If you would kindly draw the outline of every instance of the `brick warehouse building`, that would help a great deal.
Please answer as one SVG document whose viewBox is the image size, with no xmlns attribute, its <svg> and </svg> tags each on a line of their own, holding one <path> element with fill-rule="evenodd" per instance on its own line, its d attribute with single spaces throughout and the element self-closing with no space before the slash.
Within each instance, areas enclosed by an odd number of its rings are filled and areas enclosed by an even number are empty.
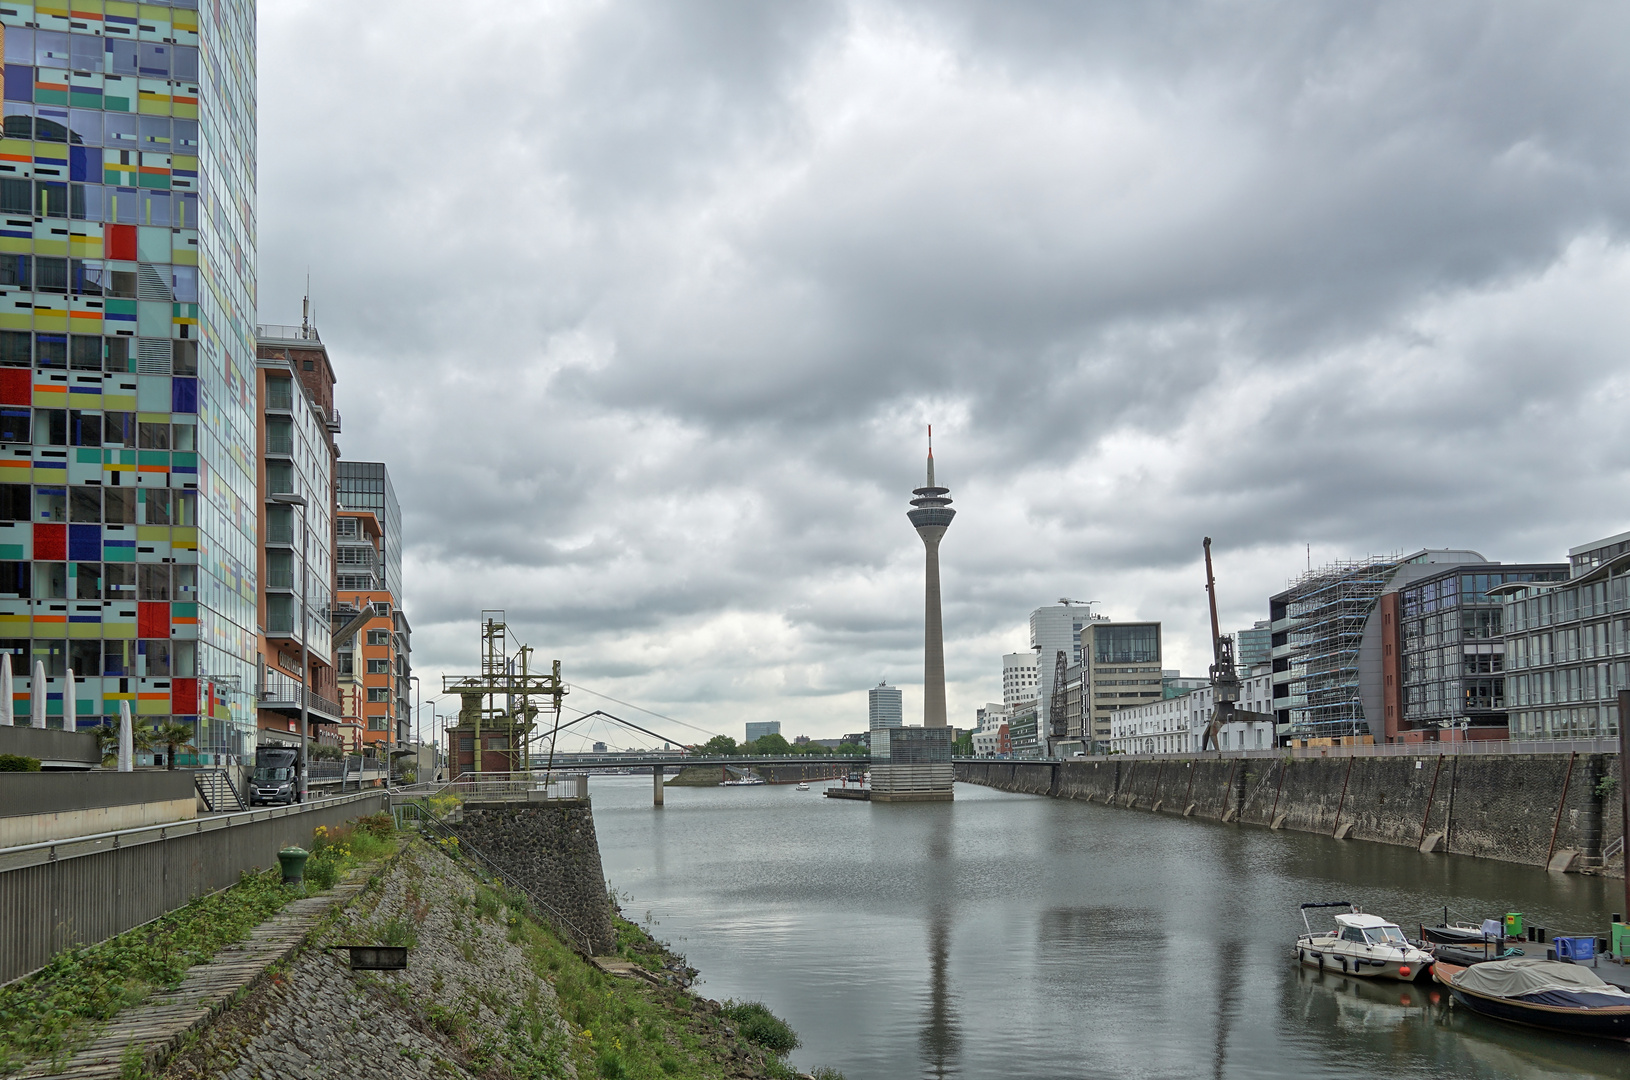
<svg viewBox="0 0 1630 1080">
<path fill-rule="evenodd" d="M 255 10 L 249 0 L 221 0 L 200 13 L 194 0 L 94 20 L 71 18 L 66 9 L 0 8 L 5 66 L 4 140 L 0 145 L 0 629 L 0 648 L 12 655 L 19 700 L 30 694 L 34 661 L 44 664 L 52 725 L 96 726 L 128 699 L 143 722 L 176 719 L 196 726 L 199 755 L 206 764 L 242 761 L 253 749 L 256 675 L 255 250 Z"/>
</svg>

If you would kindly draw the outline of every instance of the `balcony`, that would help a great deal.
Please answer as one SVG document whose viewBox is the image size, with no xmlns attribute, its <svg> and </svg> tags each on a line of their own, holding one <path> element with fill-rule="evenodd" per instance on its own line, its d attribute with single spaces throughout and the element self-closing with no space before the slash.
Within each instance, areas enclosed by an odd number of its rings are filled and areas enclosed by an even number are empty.
<svg viewBox="0 0 1630 1080">
<path fill-rule="evenodd" d="M 299 681 L 279 671 L 267 668 L 263 673 L 263 681 L 259 684 L 258 696 L 260 707 L 289 712 L 298 712 L 301 706 L 302 692 Z M 304 691 L 304 698 L 308 712 L 319 715 L 324 719 L 336 721 L 343 719 L 342 709 L 336 700 L 324 697 L 312 691 Z"/>
<path fill-rule="evenodd" d="M 294 571 L 291 567 L 282 569 L 268 569 L 265 576 L 265 583 L 268 588 L 276 589 L 291 590 L 295 587 Z"/>
<path fill-rule="evenodd" d="M 266 440 L 266 453 L 284 456 L 292 456 L 293 442 L 292 432 L 286 430 L 282 431 L 269 431 Z"/>
</svg>

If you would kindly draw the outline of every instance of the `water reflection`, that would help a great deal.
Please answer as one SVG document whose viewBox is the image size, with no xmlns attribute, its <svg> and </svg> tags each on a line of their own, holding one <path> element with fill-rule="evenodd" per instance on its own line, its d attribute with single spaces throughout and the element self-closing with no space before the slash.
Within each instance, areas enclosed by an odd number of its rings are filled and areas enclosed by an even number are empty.
<svg viewBox="0 0 1630 1080">
<path fill-rule="evenodd" d="M 1523 910 L 1537 924 L 1569 929 L 1598 927 L 1622 901 L 1618 882 L 1300 834 L 1180 819 L 959 786 L 955 804 L 878 806 L 796 795 L 790 788 L 670 789 L 664 812 L 652 812 L 648 779 L 593 780 L 595 818 L 607 875 L 703 973 L 705 995 L 761 1000 L 792 1023 L 805 1041 L 793 1061 L 802 1070 L 829 1064 L 853 1080 L 894 1080 L 910 1076 L 1056 1080 L 1061 1077 L 1224 1077 L 1240 1080 L 1475 1077 L 1532 1080 L 1627 1075 L 1625 1047 L 1574 1042 L 1497 1024 L 1452 1006 L 1430 985 L 1380 984 L 1299 968 L 1291 956 L 1301 901 L 1345 896 L 1407 924 L 1439 918 L 1445 902 L 1465 916 Z"/>
<path fill-rule="evenodd" d="M 930 979 L 927 1014 L 919 1039 L 926 1077 L 942 1078 L 958 1075 L 961 1045 L 960 1029 L 954 1010 L 954 996 L 950 988 L 948 962 L 951 918 L 945 907 L 936 905 L 929 920 L 928 948 L 930 963 Z"/>
</svg>

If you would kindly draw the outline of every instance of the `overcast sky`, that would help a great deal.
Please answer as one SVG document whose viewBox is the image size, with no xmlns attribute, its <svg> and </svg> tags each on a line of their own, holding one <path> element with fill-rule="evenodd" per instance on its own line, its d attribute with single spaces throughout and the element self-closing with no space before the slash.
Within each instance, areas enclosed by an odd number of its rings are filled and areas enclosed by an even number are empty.
<svg viewBox="0 0 1630 1080">
<path fill-rule="evenodd" d="M 1028 611 L 1063 596 L 1095 601 L 1109 617 L 1162 620 L 1167 666 L 1198 674 L 1209 661 L 1200 539 L 1213 535 L 1225 629 L 1266 617 L 1266 598 L 1312 561 L 1453 545 L 1506 561 L 1562 559 L 1567 547 L 1627 529 L 1630 244 L 1628 8 L 1623 5 L 975 2 L 487 2 L 277 0 L 260 6 L 259 307 L 264 321 L 296 322 L 308 268 L 318 323 L 338 371 L 345 457 L 386 460 L 402 504 L 414 666 L 427 686 L 475 666 L 479 609 L 504 607 L 517 636 L 564 663 L 567 680 L 740 739 L 745 720 L 782 719 L 784 733 L 828 737 L 865 727 L 865 689 L 881 679 L 904 686 L 908 723 L 921 712 L 923 548 L 904 517 L 934 424 L 937 470 L 959 513 L 942 546 L 950 718 L 961 727 L 1000 692 L 1000 654 L 1026 648 Z"/>
</svg>

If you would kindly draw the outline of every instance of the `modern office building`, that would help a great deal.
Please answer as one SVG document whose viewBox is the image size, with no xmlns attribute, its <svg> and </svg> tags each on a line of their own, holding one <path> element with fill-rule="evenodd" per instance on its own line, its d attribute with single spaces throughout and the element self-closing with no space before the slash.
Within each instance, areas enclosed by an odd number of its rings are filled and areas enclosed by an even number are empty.
<svg viewBox="0 0 1630 1080">
<path fill-rule="evenodd" d="M 1233 635 L 1235 640 L 1235 655 L 1237 670 L 1243 674 L 1258 666 L 1271 663 L 1272 651 L 1272 633 L 1270 620 L 1257 620 L 1252 628 L 1240 630 Z"/>
<path fill-rule="evenodd" d="M 1181 697 L 1193 691 L 1210 685 L 1208 678 L 1198 677 L 1184 677 L 1178 669 L 1162 670 L 1162 696 L 1168 699 Z"/>
<path fill-rule="evenodd" d="M 781 721 L 765 721 L 763 722 L 746 722 L 745 727 L 745 741 L 749 743 L 755 742 L 763 736 L 774 734 L 779 735 L 781 731 Z"/>
<path fill-rule="evenodd" d="M 336 589 L 333 620 L 336 634 L 349 625 L 357 628 L 334 641 L 340 705 L 344 715 L 348 745 L 384 754 L 398 709 L 393 692 L 395 672 L 406 669 L 407 636 L 396 631 L 397 608 L 392 594 L 385 588 L 380 526 L 372 511 L 340 509 L 335 520 L 337 575 L 344 588 Z M 356 626 L 356 617 L 365 612 L 373 617 Z"/>
<path fill-rule="evenodd" d="M 1082 663 L 1082 632 L 1084 627 L 1095 620 L 1088 605 L 1062 598 L 1057 604 L 1036 609 L 1029 617 L 1030 646 L 1035 656 L 1037 716 L 1045 730 L 1052 716 L 1052 692 L 1061 659 L 1065 668 Z"/>
<path fill-rule="evenodd" d="M 1288 726 L 1292 736 L 1303 741 L 1381 739 L 1384 733 L 1382 704 L 1385 631 L 1379 597 L 1456 565 L 1490 565 L 1479 552 L 1459 549 L 1424 549 L 1407 556 L 1374 556 L 1358 560 L 1337 562 L 1302 575 L 1287 589 L 1269 598 L 1275 709 L 1279 724 Z"/>
<path fill-rule="evenodd" d="M 1034 651 L 1003 655 L 1003 703 L 1011 708 L 1032 703 L 1036 700 L 1037 682 L 1037 655 Z"/>
<path fill-rule="evenodd" d="M 868 691 L 869 716 L 869 729 L 876 729 L 880 727 L 901 727 L 903 723 L 903 696 L 899 687 L 890 687 L 884 682 Z"/>
<path fill-rule="evenodd" d="M 339 544 L 340 558 L 360 559 L 362 563 L 343 563 L 336 567 L 336 593 L 341 599 L 369 592 L 360 586 L 379 583 L 382 573 L 384 596 L 365 596 L 352 606 L 370 602 L 379 611 L 388 612 L 388 624 L 370 627 L 363 649 L 370 637 L 386 636 L 387 653 L 371 654 L 367 662 L 388 661 L 389 674 L 374 673 L 377 681 L 368 685 L 369 704 L 387 706 L 383 711 L 370 711 L 369 738 L 403 745 L 414 740 L 411 694 L 411 628 L 404 613 L 401 513 L 386 464 L 378 462 L 340 460 L 337 473 L 337 501 L 340 509 L 372 513 L 379 534 L 372 569 L 366 565 L 370 558 L 360 544 Z M 389 731 L 389 741 L 380 733 Z M 372 726 L 384 722 L 385 728 Z"/>
<path fill-rule="evenodd" d="M 19 694 L 29 693 L 34 660 L 44 663 L 53 726 L 98 726 L 128 700 L 141 723 L 175 720 L 194 727 L 197 759 L 209 765 L 238 765 L 251 758 L 256 737 L 257 527 L 255 324 L 255 6 L 250 0 L 218 0 L 201 16 L 195 0 L 83 13 L 66 5 L 0 6 L 4 40 L 4 151 L 0 158 L 0 527 L 0 647 L 12 654 Z"/>
<path fill-rule="evenodd" d="M 334 467 L 339 455 L 334 439 L 340 423 L 333 405 L 334 372 L 326 350 L 314 327 L 261 325 L 257 329 L 257 388 L 258 534 L 261 538 L 258 580 L 260 620 L 257 737 L 262 744 L 297 744 L 303 698 L 311 739 L 339 745 L 344 717 L 338 701 L 330 620 L 333 592 Z M 302 643 L 307 667 L 302 678 Z"/>
<path fill-rule="evenodd" d="M 1382 631 L 1381 732 L 1386 741 L 1438 741 L 1457 738 L 1505 739 L 1509 736 L 1507 646 L 1504 636 L 1501 587 L 1510 583 L 1557 582 L 1568 578 L 1568 564 L 1509 565 L 1495 563 L 1448 567 L 1380 597 L 1379 610 Z"/>
<path fill-rule="evenodd" d="M 1087 624 L 1082 631 L 1082 649 L 1085 659 L 1085 707 L 1090 710 L 1090 733 L 1084 731 L 1082 737 L 1096 749 L 1108 748 L 1112 736 L 1111 719 L 1121 710 L 1164 698 L 1164 678 L 1161 666 L 1161 624 L 1157 622 L 1115 622 L 1099 618 Z"/>
<path fill-rule="evenodd" d="M 1545 739 L 1614 736 L 1618 735 L 1617 691 L 1630 687 L 1630 533 L 1622 533 L 1569 550 L 1572 576 L 1565 580 L 1507 583 L 1492 590 L 1501 603 L 1505 653 L 1505 686 L 1511 739 Z"/>
</svg>

